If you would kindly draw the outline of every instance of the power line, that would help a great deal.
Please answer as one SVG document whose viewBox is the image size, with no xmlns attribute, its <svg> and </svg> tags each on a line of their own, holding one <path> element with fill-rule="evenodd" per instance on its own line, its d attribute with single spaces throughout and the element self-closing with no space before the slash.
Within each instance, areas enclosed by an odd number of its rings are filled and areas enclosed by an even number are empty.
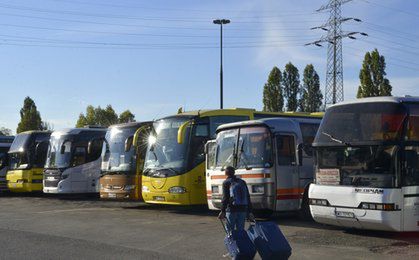
<svg viewBox="0 0 419 260">
<path fill-rule="evenodd" d="M 187 12 L 209 13 L 213 13 L 218 15 L 222 12 L 234 12 L 238 11 L 234 9 L 226 9 L 224 8 L 216 10 L 200 9 L 178 8 L 172 8 L 152 7 L 141 5 L 143 6 L 134 5 L 116 4 L 102 3 L 104 2 L 99 3 L 95 3 L 82 1 L 66 0 L 49 0 L 51 1 L 65 3 L 81 4 L 84 5 L 98 6 L 115 7 L 119 8 L 136 9 L 141 9 L 163 11 Z M 281 13 L 281 16 L 286 16 L 305 15 L 314 14 L 314 12 L 304 12 L 297 11 L 291 12 Z M 257 10 L 245 11 L 241 10 L 240 12 L 244 12 L 255 13 Z M 263 13 L 274 13 L 277 15 L 278 11 L 272 11 L 268 12 L 264 11 Z M 272 15 L 268 17 L 273 17 Z M 244 18 L 243 16 L 239 18 Z M 257 12 L 260 13 L 260 11 Z M 234 17 L 237 18 L 239 17 Z"/>
<path fill-rule="evenodd" d="M 381 4 L 368 0 L 363 0 L 363 2 L 373 5 L 377 6 L 391 10 L 402 13 L 413 16 L 418 17 L 419 17 L 419 14 L 417 13 L 412 12 L 396 8 L 388 6 Z"/>
<path fill-rule="evenodd" d="M 201 42 L 191 43 L 148 43 L 142 43 L 110 42 L 86 41 L 64 40 L 47 38 L 35 37 L 23 36 L 19 36 L 4 34 L 0 34 L 0 37 L 4 37 L 20 39 L 22 41 L 26 40 L 30 42 L 36 41 L 41 42 L 53 43 L 66 44 L 79 44 L 94 45 L 117 46 L 143 46 L 150 47 L 148 46 L 157 47 L 186 47 L 190 46 L 195 47 L 212 47 L 216 46 L 216 43 L 205 43 Z M 228 42 L 226 46 L 237 46 L 253 44 L 257 44 L 266 45 L 268 43 L 261 41 L 247 41 L 245 42 Z M 269 45 L 270 44 L 293 43 L 307 40 L 305 39 L 299 39 L 295 40 L 269 41 Z M 10 41 L 17 41 L 12 39 Z M 2 39 L 5 40 L 9 40 L 11 39 Z"/>
<path fill-rule="evenodd" d="M 175 22 L 198 23 L 207 23 L 210 18 L 191 18 L 185 19 L 187 18 L 167 17 L 148 17 L 130 16 L 124 15 L 108 14 L 90 13 L 73 11 L 59 10 L 55 10 L 38 8 L 5 4 L 0 4 L 0 8 L 3 8 L 16 10 L 27 11 L 56 14 L 71 15 L 91 17 L 100 18 L 123 19 L 131 20 L 152 21 Z M 234 23 L 265 23 L 268 21 L 249 20 L 251 21 L 238 20 Z M 265 17 L 252 17 L 252 19 L 259 19 Z M 279 15 L 274 18 L 280 18 Z M 298 23 L 302 21 L 294 21 Z M 269 22 L 275 22 L 274 20 Z"/>
</svg>

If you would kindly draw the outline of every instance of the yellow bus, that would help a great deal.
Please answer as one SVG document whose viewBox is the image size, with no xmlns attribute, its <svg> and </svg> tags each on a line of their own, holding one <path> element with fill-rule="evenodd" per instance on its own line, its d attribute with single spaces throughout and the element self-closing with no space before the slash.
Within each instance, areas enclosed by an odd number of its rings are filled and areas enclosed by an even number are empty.
<svg viewBox="0 0 419 260">
<path fill-rule="evenodd" d="M 6 178 L 8 189 L 12 192 L 27 192 L 42 191 L 43 187 L 43 173 L 51 132 L 47 131 L 28 131 L 18 134 L 15 138 L 9 151 L 10 163 Z"/>
<path fill-rule="evenodd" d="M 275 117 L 286 117 L 293 118 L 297 117 L 316 118 L 321 118 L 324 113 L 279 112 L 281 113 L 263 112 L 257 111 L 253 109 L 237 108 L 233 109 L 227 109 L 205 110 L 186 112 L 163 118 L 154 122 L 152 134 L 149 137 L 142 180 L 142 193 L 143 199 L 147 203 L 181 205 L 207 204 L 206 191 L 205 160 L 204 147 L 207 141 L 214 138 L 217 127 L 223 124 L 248 120 Z"/>
</svg>

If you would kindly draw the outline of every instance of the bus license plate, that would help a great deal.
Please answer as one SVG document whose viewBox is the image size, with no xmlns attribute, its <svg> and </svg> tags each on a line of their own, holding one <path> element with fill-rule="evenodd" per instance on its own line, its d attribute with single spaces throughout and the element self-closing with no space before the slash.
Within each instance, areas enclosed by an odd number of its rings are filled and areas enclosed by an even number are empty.
<svg viewBox="0 0 419 260">
<path fill-rule="evenodd" d="M 153 200 L 158 201 L 165 201 L 165 197 L 159 196 L 155 196 L 154 195 Z"/>
<path fill-rule="evenodd" d="M 337 211 L 335 213 L 336 217 L 347 218 L 355 218 L 355 214 L 353 212 Z"/>
</svg>

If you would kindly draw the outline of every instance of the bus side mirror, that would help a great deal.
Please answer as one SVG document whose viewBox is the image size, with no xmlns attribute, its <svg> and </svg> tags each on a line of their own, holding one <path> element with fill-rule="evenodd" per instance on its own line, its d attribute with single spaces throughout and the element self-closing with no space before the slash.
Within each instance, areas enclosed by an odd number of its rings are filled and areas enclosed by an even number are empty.
<svg viewBox="0 0 419 260">
<path fill-rule="evenodd" d="M 303 165 L 303 145 L 301 142 L 299 145 L 298 143 L 297 149 L 298 161 L 298 165 L 301 166 Z"/>
<path fill-rule="evenodd" d="M 65 144 L 70 140 L 65 140 L 62 144 L 60 148 L 60 154 L 64 154 L 65 152 L 66 145 L 65 147 Z"/>
<path fill-rule="evenodd" d="M 188 121 L 184 123 L 179 127 L 177 137 L 177 141 L 180 145 L 181 144 L 184 142 L 185 135 L 187 128 L 190 123 L 190 121 Z"/>
<path fill-rule="evenodd" d="M 93 139 L 88 142 L 87 151 L 88 154 L 92 154 L 93 153 L 94 145 L 95 147 L 95 142 L 97 142 L 102 141 L 103 143 L 104 138 L 96 138 L 98 139 Z"/>
<path fill-rule="evenodd" d="M 131 151 L 130 150 L 133 144 L 133 136 L 128 137 L 125 141 L 125 152 Z"/>
<path fill-rule="evenodd" d="M 65 152 L 65 146 L 63 143 L 60 148 L 60 154 L 64 154 Z"/>
</svg>

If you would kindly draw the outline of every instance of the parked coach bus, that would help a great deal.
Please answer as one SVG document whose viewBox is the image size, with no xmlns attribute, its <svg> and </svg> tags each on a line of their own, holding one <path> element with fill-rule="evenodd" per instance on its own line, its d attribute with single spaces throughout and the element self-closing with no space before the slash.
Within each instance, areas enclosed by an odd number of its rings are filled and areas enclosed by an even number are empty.
<svg viewBox="0 0 419 260">
<path fill-rule="evenodd" d="M 8 169 L 9 163 L 9 159 L 8 152 L 11 146 L 14 139 L 14 136 L 0 136 L 0 192 L 9 190 L 7 189 L 6 174 Z"/>
<path fill-rule="evenodd" d="M 8 153 L 9 155 L 9 169 L 6 176 L 8 189 L 13 192 L 29 192 L 42 191 L 42 179 L 44 166 L 51 132 L 47 131 L 29 131 L 20 133 L 16 136 Z"/>
<path fill-rule="evenodd" d="M 150 203 L 170 204 L 179 205 L 206 204 L 205 158 L 204 147 L 207 141 L 214 138 L 215 130 L 222 124 L 260 118 L 273 117 L 309 117 L 309 114 L 301 113 L 268 113 L 258 112 L 252 109 L 225 109 L 221 110 L 204 110 L 181 113 L 176 115 L 157 120 L 154 124 L 153 131 L 149 138 L 149 144 L 147 149 L 146 158 L 142 180 L 142 194 L 145 202 Z M 321 115 L 311 115 L 320 119 Z"/>
<path fill-rule="evenodd" d="M 222 184 L 226 177 L 224 170 L 228 166 L 236 167 L 236 176 L 246 180 L 253 208 L 258 211 L 270 214 L 274 211 L 298 211 L 305 205 L 305 212 L 309 217 L 308 200 L 308 187 L 313 179 L 313 171 L 312 144 L 321 120 L 320 118 L 271 118 L 226 124 L 218 127 L 216 139 L 208 142 L 206 146 L 207 160 L 207 173 L 206 180 L 208 207 L 213 210 L 221 208 L 222 192 Z"/>
<path fill-rule="evenodd" d="M 105 139 L 102 152 L 102 176 L 100 179 L 100 197 L 110 199 L 141 199 L 141 177 L 147 145 L 147 141 L 152 127 L 152 122 L 133 122 L 131 123 L 113 125 L 108 128 Z"/>
<path fill-rule="evenodd" d="M 106 132 L 106 128 L 73 128 L 52 132 L 45 166 L 43 182 L 44 186 L 44 193 L 99 193 L 99 184 L 101 161 L 101 153 L 103 142 Z"/>
<path fill-rule="evenodd" d="M 346 102 L 332 106 L 328 109 L 322 122 L 313 144 L 316 152 L 316 166 L 315 184 L 311 185 L 309 193 L 311 214 L 317 222 L 351 228 L 394 231 L 419 231 L 419 98 L 407 97 L 377 97 L 361 99 L 353 102 Z"/>
</svg>

